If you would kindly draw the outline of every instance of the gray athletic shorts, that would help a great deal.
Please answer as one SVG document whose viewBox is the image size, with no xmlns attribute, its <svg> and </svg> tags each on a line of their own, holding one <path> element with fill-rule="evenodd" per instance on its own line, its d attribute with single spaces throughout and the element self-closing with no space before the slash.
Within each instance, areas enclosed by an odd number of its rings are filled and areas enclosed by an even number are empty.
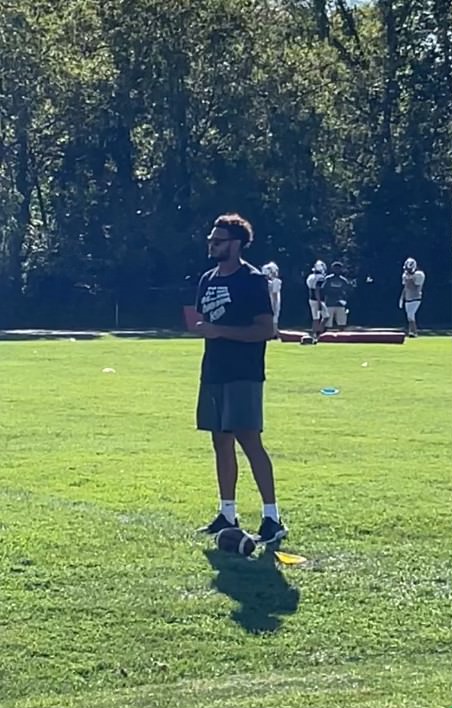
<svg viewBox="0 0 452 708">
<path fill-rule="evenodd" d="M 221 384 L 209 384 L 201 382 L 196 413 L 197 429 L 217 432 L 255 431 L 262 432 L 263 428 L 263 382 L 247 381 L 237 381 Z"/>
</svg>

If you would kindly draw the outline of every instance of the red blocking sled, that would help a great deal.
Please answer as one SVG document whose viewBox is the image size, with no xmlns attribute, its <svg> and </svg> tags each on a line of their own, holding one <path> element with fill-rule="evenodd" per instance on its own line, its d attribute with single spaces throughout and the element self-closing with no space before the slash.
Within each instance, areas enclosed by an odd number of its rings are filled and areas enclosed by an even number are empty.
<svg viewBox="0 0 452 708">
<path fill-rule="evenodd" d="M 404 343 L 405 335 L 403 332 L 371 330 L 373 331 L 356 331 L 334 332 L 326 332 L 320 335 L 319 342 L 332 343 L 373 343 L 400 344 Z M 304 331 L 299 331 L 281 330 L 278 335 L 282 342 L 294 342 L 299 343 L 303 337 L 310 337 L 309 333 Z"/>
</svg>

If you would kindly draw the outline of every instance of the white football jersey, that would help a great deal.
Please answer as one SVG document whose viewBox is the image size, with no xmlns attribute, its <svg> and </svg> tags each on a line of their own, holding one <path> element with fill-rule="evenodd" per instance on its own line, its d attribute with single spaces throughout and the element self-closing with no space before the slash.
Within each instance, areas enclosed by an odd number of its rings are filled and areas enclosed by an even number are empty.
<svg viewBox="0 0 452 708">
<path fill-rule="evenodd" d="M 313 273 L 308 276 L 306 280 L 306 284 L 309 290 L 314 290 L 318 287 L 322 287 L 325 281 L 325 276 L 320 273 Z"/>
<path fill-rule="evenodd" d="M 403 273 L 402 280 L 405 290 L 405 302 L 414 301 L 422 299 L 422 292 L 425 281 L 425 273 L 420 270 L 416 270 L 414 274 L 410 274 L 406 272 Z"/>
<path fill-rule="evenodd" d="M 269 293 L 272 294 L 280 293 L 281 291 L 282 284 L 282 280 L 278 278 L 272 278 L 274 279 L 268 281 Z"/>
</svg>

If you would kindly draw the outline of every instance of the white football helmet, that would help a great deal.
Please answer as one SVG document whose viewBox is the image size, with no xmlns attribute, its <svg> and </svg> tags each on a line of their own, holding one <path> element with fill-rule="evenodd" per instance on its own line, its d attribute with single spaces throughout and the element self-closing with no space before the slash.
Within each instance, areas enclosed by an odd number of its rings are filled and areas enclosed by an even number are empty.
<svg viewBox="0 0 452 708">
<path fill-rule="evenodd" d="M 327 267 L 325 263 L 321 260 L 317 260 L 314 264 L 313 269 L 312 267 L 313 272 L 318 274 L 325 275 L 326 275 L 327 271 Z"/>
<path fill-rule="evenodd" d="M 269 277 L 274 278 L 278 277 L 279 273 L 279 269 L 276 263 L 274 262 L 270 262 L 262 266 L 262 272 L 265 276 Z"/>
<path fill-rule="evenodd" d="M 414 273 L 417 269 L 417 263 L 415 259 L 411 257 L 408 257 L 404 263 L 403 267 L 404 271 L 406 271 L 410 273 Z"/>
</svg>

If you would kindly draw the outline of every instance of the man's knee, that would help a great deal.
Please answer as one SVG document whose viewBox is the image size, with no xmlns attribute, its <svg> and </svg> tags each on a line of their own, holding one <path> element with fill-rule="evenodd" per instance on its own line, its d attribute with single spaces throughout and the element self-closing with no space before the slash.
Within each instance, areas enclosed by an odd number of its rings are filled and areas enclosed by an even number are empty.
<svg viewBox="0 0 452 708">
<path fill-rule="evenodd" d="M 234 442 L 235 438 L 233 433 L 225 432 L 212 432 L 212 442 L 214 449 L 216 453 L 226 453 L 231 451 L 234 447 Z"/>
<path fill-rule="evenodd" d="M 252 452 L 262 449 L 262 445 L 261 434 L 259 431 L 239 431 L 234 434 L 237 440 L 245 453 Z"/>
</svg>

